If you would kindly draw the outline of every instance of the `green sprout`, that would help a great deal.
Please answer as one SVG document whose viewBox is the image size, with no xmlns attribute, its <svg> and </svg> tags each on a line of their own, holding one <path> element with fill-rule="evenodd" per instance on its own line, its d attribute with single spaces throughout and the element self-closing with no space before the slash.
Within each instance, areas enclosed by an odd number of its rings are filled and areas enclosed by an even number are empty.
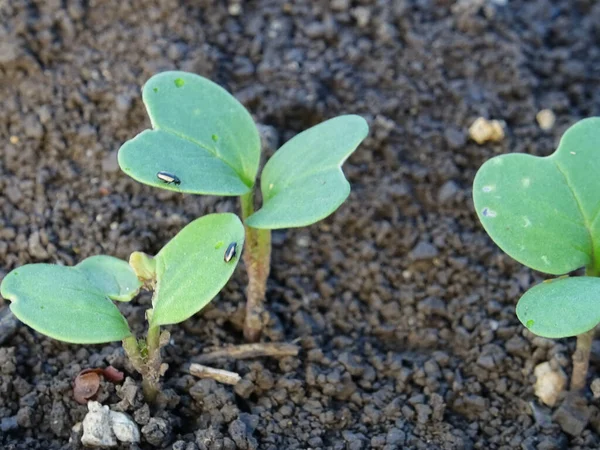
<svg viewBox="0 0 600 450">
<path fill-rule="evenodd" d="M 119 165 L 124 172 L 141 183 L 178 192 L 202 195 L 240 196 L 241 211 L 246 231 L 244 260 L 249 279 L 244 334 L 248 340 L 257 341 L 262 331 L 266 283 L 270 270 L 271 230 L 310 225 L 328 216 L 342 204 L 350 193 L 350 186 L 341 169 L 343 163 L 367 135 L 368 125 L 364 119 L 355 115 L 339 116 L 319 124 L 299 134 L 283 145 L 265 165 L 261 175 L 262 208 L 255 210 L 255 193 L 261 153 L 261 143 L 258 130 L 250 114 L 232 95 L 218 85 L 195 74 L 172 71 L 155 75 L 144 85 L 142 95 L 152 126 L 124 144 L 118 152 Z"/>
<path fill-rule="evenodd" d="M 48 264 L 29 264 L 13 270 L 4 278 L 0 287 L 0 295 L 11 302 L 9 307 L 17 318 L 40 333 L 64 342 L 80 344 L 96 344 L 122 340 L 124 348 L 136 370 L 141 374 L 144 394 L 148 401 L 153 401 L 159 390 L 159 381 L 167 366 L 161 363 L 160 350 L 168 341 L 168 332 L 161 333 L 160 327 L 184 321 L 199 311 L 214 298 L 230 278 L 238 262 L 237 255 L 225 262 L 224 251 L 232 243 L 243 246 L 245 229 L 236 214 L 208 214 L 188 224 L 153 257 L 140 252 L 133 252 L 129 263 L 110 256 L 101 255 L 89 257 L 73 267 Z M 128 302 L 138 294 L 141 288 L 153 290 L 151 309 L 147 310 L 148 328 L 146 339 L 137 339 L 132 333 L 127 322 L 113 301 Z"/>
<path fill-rule="evenodd" d="M 600 320 L 600 200 L 600 118 L 589 118 L 580 121 L 566 131 L 557 150 L 549 157 L 539 157 L 523 154 L 511 154 L 494 157 L 481 167 L 474 180 L 473 195 L 476 212 L 487 233 L 502 250 L 519 262 L 535 270 L 561 277 L 538 284 L 524 294 L 518 302 L 516 313 L 522 324 L 536 335 L 550 338 L 577 337 L 577 346 L 573 359 L 572 390 L 579 391 L 585 386 L 594 329 Z M 585 268 L 585 276 L 562 276 L 581 268 Z"/>
</svg>

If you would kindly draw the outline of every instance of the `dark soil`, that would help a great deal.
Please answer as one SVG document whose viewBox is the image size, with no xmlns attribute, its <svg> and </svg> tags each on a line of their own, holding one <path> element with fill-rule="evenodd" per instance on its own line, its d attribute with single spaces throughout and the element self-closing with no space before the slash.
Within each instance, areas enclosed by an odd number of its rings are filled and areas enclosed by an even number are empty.
<svg viewBox="0 0 600 450">
<path fill-rule="evenodd" d="M 115 158 L 119 145 L 150 124 L 140 98 L 140 87 L 154 72 L 178 68 L 210 77 L 237 95 L 261 125 L 271 149 L 303 129 L 341 113 L 359 113 L 370 121 L 371 135 L 345 165 L 345 172 L 354 187 L 349 200 L 331 217 L 311 227 L 274 233 L 272 276 L 267 289 L 271 319 L 265 341 L 301 341 L 300 357 L 218 363 L 217 367 L 238 371 L 245 380 L 235 389 L 182 374 L 180 368 L 196 354 L 243 341 L 240 326 L 246 277 L 242 266 L 209 309 L 171 330 L 173 342 L 163 352 L 169 366 L 160 411 L 150 410 L 133 395 L 139 380 L 126 361 L 119 344 L 82 347 L 55 342 L 22 325 L 0 342 L 0 446 L 4 449 L 79 449 L 80 423 L 88 408 L 73 401 L 71 381 L 82 368 L 114 366 L 133 378 L 122 388 L 105 382 L 98 400 L 128 412 L 143 428 L 140 448 L 207 449 L 548 449 L 600 447 L 598 408 L 591 398 L 592 420 L 577 438 L 565 433 L 533 395 L 533 366 L 547 360 L 569 371 L 573 340 L 552 341 L 531 336 L 516 320 L 514 305 L 523 291 L 542 278 L 504 255 L 488 238 L 472 211 L 471 184 L 476 170 L 488 157 L 506 152 L 552 153 L 563 131 L 580 118 L 600 114 L 600 4 L 592 0 L 434 0 L 231 1 L 8 0 L 0 4 L 0 277 L 21 264 L 43 261 L 70 265 L 99 252 L 127 259 L 134 249 L 154 253 L 190 220 L 210 212 L 238 210 L 234 199 L 189 196 L 143 187 L 119 171 Z M 500 143 L 480 146 L 468 139 L 467 127 L 479 116 L 506 121 L 506 138 Z M 143 297 L 122 308 L 139 334 L 149 299 Z M 541 131 L 534 116 L 542 108 L 553 109 L 558 121 L 551 131 Z M 592 363 L 590 380 L 599 368 Z"/>
</svg>

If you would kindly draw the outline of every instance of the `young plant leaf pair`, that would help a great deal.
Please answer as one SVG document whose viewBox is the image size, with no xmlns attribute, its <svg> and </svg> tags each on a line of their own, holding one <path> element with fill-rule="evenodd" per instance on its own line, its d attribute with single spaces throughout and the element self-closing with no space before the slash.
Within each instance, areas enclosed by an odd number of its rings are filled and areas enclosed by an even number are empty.
<svg viewBox="0 0 600 450">
<path fill-rule="evenodd" d="M 1 296 L 10 301 L 10 308 L 18 319 L 47 336 L 70 343 L 93 344 L 123 340 L 132 336 L 126 320 L 112 301 L 128 302 L 137 295 L 143 285 L 140 275 L 153 286 L 152 310 L 149 328 L 182 322 L 200 310 L 213 299 L 230 278 L 238 262 L 237 256 L 227 263 L 223 257 L 226 248 L 232 241 L 244 245 L 244 229 L 237 215 L 227 213 L 207 215 L 192 222 L 185 227 L 153 258 L 146 256 L 145 261 L 152 261 L 152 269 L 137 274 L 130 264 L 117 258 L 103 255 L 89 257 L 73 267 L 45 264 L 29 264 L 11 271 L 4 279 L 0 287 Z"/>
<path fill-rule="evenodd" d="M 538 284 L 523 295 L 518 303 L 516 312 L 520 321 L 535 334 L 551 338 L 558 338 L 580 335 L 594 329 L 600 321 L 600 210 L 600 118 L 588 118 L 577 123 L 566 131 L 556 152 L 546 158 L 522 154 L 500 155 L 486 162 L 479 170 L 474 181 L 473 195 L 476 212 L 485 229 L 498 246 L 514 259 L 533 269 L 553 275 L 564 275 L 581 268 L 586 268 L 586 276 L 561 277 Z"/>
<path fill-rule="evenodd" d="M 122 169 L 136 180 L 160 188 L 195 194 L 241 196 L 243 224 L 234 214 L 212 214 L 191 222 L 153 258 L 138 251 L 132 254 L 128 263 L 109 256 L 94 256 L 73 267 L 39 264 L 26 265 L 9 273 L 0 285 L 0 294 L 10 302 L 15 316 L 41 333 L 66 342 L 88 344 L 121 340 L 134 366 L 142 374 L 144 391 L 150 402 L 156 396 L 163 367 L 159 351 L 167 336 L 160 333 L 160 326 L 182 322 L 203 308 L 220 290 L 231 277 L 246 241 L 244 256 L 249 276 L 247 327 L 252 340 L 257 339 L 261 329 L 261 311 L 270 261 L 270 229 L 309 225 L 332 213 L 349 195 L 350 187 L 341 170 L 341 164 L 366 136 L 368 128 L 363 118 L 351 115 L 334 118 L 301 133 L 284 145 L 267 164 L 262 174 L 263 207 L 254 213 L 254 187 L 260 159 L 260 137 L 251 116 L 239 102 L 219 86 L 197 75 L 181 72 L 165 72 L 151 78 L 143 88 L 143 99 L 149 112 L 153 129 L 144 131 L 121 147 L 118 161 Z M 143 286 L 153 290 L 152 307 L 147 314 L 149 325 L 145 342 L 136 340 L 113 301 L 130 301 Z"/>
<path fill-rule="evenodd" d="M 261 152 L 261 142 L 258 129 L 245 107 L 223 88 L 209 80 L 194 74 L 174 71 L 161 73 L 152 77 L 143 87 L 142 96 L 151 120 L 152 128 L 142 132 L 122 146 L 118 155 L 119 164 L 123 171 L 139 182 L 155 187 L 199 195 L 241 196 L 252 192 L 258 172 Z M 341 165 L 367 135 L 368 127 L 364 119 L 354 114 L 333 118 L 299 134 L 281 147 L 265 166 L 261 176 L 262 208 L 244 220 L 248 226 L 260 229 L 274 229 L 305 226 L 322 219 L 337 209 L 349 195 L 350 187 L 341 170 Z M 156 176 L 161 170 L 176 175 L 180 181 L 179 185 L 166 184 Z"/>
<path fill-rule="evenodd" d="M 244 258 L 249 279 L 245 334 L 249 340 L 257 340 L 260 334 L 266 283 L 270 268 L 270 230 L 310 225 L 328 216 L 342 204 L 350 193 L 350 186 L 341 169 L 341 165 L 367 135 L 368 125 L 364 119 L 355 115 L 346 115 L 333 118 L 302 132 L 283 145 L 266 164 L 261 175 L 262 207 L 256 211 L 254 197 L 261 152 L 261 141 L 257 127 L 245 107 L 220 86 L 198 75 L 183 72 L 171 71 L 155 75 L 144 85 L 142 95 L 153 128 L 143 131 L 120 148 L 118 158 L 121 169 L 136 180 L 154 187 L 200 195 L 241 196 L 242 215 L 247 235 Z M 169 179 L 176 179 L 178 183 L 169 183 Z"/>
</svg>

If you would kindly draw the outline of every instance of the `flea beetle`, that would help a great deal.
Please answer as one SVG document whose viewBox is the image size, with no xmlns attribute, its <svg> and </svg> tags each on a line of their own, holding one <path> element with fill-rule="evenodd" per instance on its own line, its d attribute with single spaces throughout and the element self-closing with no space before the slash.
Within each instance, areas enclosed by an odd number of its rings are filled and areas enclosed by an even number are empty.
<svg viewBox="0 0 600 450">
<path fill-rule="evenodd" d="M 225 252 L 224 257 L 224 261 L 226 262 L 230 262 L 236 255 L 237 242 L 233 242 L 231 243 L 230 243 Z"/>
<path fill-rule="evenodd" d="M 157 173 L 157 178 L 167 184 L 172 184 L 179 185 L 181 182 L 179 178 L 175 175 L 164 171 L 161 171 Z"/>
</svg>

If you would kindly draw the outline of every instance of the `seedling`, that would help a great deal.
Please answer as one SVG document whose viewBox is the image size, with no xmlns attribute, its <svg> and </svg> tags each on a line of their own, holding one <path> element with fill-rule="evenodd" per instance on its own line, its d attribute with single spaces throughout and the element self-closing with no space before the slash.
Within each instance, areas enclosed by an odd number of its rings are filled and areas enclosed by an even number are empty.
<svg viewBox="0 0 600 450">
<path fill-rule="evenodd" d="M 368 134 L 368 126 L 364 119 L 355 115 L 344 115 L 326 121 L 299 134 L 283 145 L 265 165 L 261 175 L 262 208 L 255 210 L 255 194 L 261 149 L 259 132 L 249 113 L 232 95 L 216 84 L 195 74 L 171 71 L 153 76 L 143 87 L 142 95 L 153 128 L 143 131 L 120 148 L 118 158 L 121 169 L 137 181 L 159 188 L 200 195 L 240 196 L 242 216 L 246 231 L 244 258 L 249 280 L 247 294 L 246 320 L 244 332 L 247 339 L 255 341 L 259 338 L 263 325 L 264 300 L 270 267 L 271 241 L 271 229 L 307 226 L 327 217 L 341 205 L 349 195 L 350 186 L 341 169 L 342 164 Z M 180 182 L 177 188 L 158 179 L 156 174 L 168 167 Z"/>
<path fill-rule="evenodd" d="M 566 131 L 556 151 L 548 157 L 539 157 L 523 154 L 502 155 L 492 158 L 481 167 L 474 180 L 473 195 L 476 212 L 485 229 L 497 245 L 511 257 L 532 269 L 560 277 L 538 284 L 524 294 L 518 302 L 516 313 L 523 325 L 535 334 L 550 338 L 577 336 L 577 346 L 573 359 L 572 390 L 581 390 L 585 385 L 594 328 L 600 321 L 600 203 L 600 118 L 588 118 L 577 123 Z M 585 268 L 585 276 L 562 276 L 581 268 Z"/>
<path fill-rule="evenodd" d="M 161 362 L 160 349 L 168 340 L 169 332 L 160 332 L 161 326 L 182 322 L 200 310 L 212 300 L 230 278 L 238 262 L 234 254 L 228 263 L 223 261 L 223 252 L 230 241 L 244 243 L 244 227 L 235 214 L 212 214 L 195 220 L 186 226 L 153 257 L 140 252 L 133 252 L 129 263 L 113 257 L 102 255 L 89 257 L 73 267 L 45 264 L 29 264 L 11 271 L 4 279 L 0 287 L 0 294 L 10 302 L 10 308 L 16 317 L 40 333 L 61 341 L 79 344 L 96 344 L 122 340 L 123 346 L 136 370 L 142 375 L 143 390 L 147 400 L 152 401 L 158 392 L 160 375 L 167 369 Z M 147 310 L 148 328 L 146 339 L 138 340 L 132 333 L 127 322 L 113 301 L 128 302 L 136 296 L 142 287 L 153 290 L 152 308 Z"/>
</svg>

